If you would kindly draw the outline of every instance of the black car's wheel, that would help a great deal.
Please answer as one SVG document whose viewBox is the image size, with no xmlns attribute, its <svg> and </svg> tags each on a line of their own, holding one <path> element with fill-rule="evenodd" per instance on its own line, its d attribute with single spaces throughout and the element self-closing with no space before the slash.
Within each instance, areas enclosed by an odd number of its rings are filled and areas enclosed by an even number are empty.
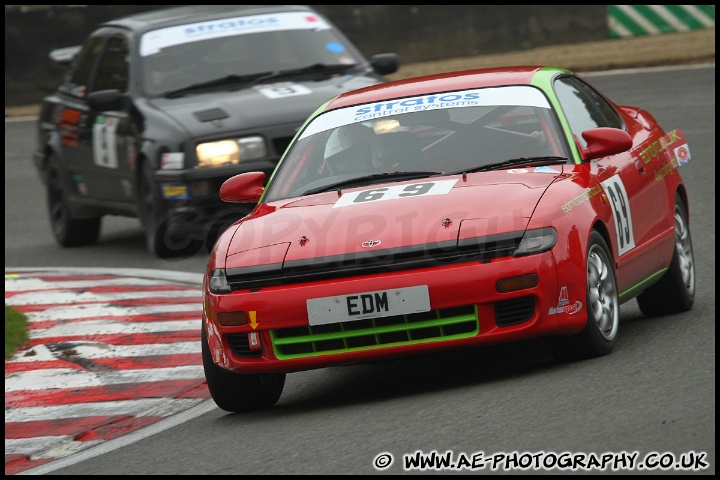
<svg viewBox="0 0 720 480">
<path fill-rule="evenodd" d="M 276 404 L 280 397 L 285 384 L 286 374 L 238 374 L 221 368 L 214 364 L 210 351 L 204 326 L 201 335 L 203 365 L 208 388 L 214 401 L 218 407 L 226 411 L 239 413 L 270 408 Z"/>
<path fill-rule="evenodd" d="M 60 245 L 64 247 L 73 247 L 93 244 L 97 242 L 101 226 L 101 217 L 96 217 L 83 219 L 73 218 L 68 206 L 62 170 L 56 159 L 52 157 L 48 159 L 47 187 L 47 203 L 52 233 Z"/>
<path fill-rule="evenodd" d="M 586 263 L 587 267 L 587 283 L 586 300 L 587 324 L 579 334 L 567 337 L 551 337 L 551 351 L 558 360 L 565 361 L 572 361 L 586 359 L 609 354 L 615 346 L 618 334 L 619 324 L 619 299 L 612 257 L 604 239 L 596 230 L 590 234 Z"/>
<path fill-rule="evenodd" d="M 161 258 L 170 258 L 184 256 L 190 256 L 198 252 L 202 247 L 202 241 L 184 238 L 181 234 L 173 232 L 181 227 L 194 220 L 194 215 L 188 212 L 172 213 L 168 214 L 164 208 L 164 201 L 155 182 L 152 167 L 149 162 L 143 162 L 142 173 L 138 183 L 138 212 L 141 223 L 144 229 L 146 245 L 149 252 Z"/>
<path fill-rule="evenodd" d="M 142 173 L 138 180 L 138 212 L 140 221 L 144 229 L 147 250 L 156 255 L 155 241 L 160 222 L 162 206 L 162 201 L 154 181 L 154 173 L 151 165 L 148 161 L 144 161 L 142 167 Z"/>
<path fill-rule="evenodd" d="M 682 200 L 678 197 L 675 204 L 674 212 L 675 230 L 675 248 L 669 269 L 658 282 L 637 297 L 637 302 L 642 313 L 647 316 L 657 316 L 682 312 L 690 310 L 694 302 L 695 288 L 695 267 L 691 236 L 685 206 Z"/>
</svg>

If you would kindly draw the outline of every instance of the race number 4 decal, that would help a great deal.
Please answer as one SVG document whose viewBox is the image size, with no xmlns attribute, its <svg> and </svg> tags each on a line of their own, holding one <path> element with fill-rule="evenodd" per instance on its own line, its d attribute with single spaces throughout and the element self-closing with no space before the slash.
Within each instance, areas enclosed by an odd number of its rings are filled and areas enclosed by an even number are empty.
<svg viewBox="0 0 720 480">
<path fill-rule="evenodd" d="M 310 89 L 300 84 L 288 83 L 280 83 L 257 88 L 258 92 L 271 99 L 283 98 L 289 96 L 304 95 L 312 93 Z"/>
<path fill-rule="evenodd" d="M 93 127 L 93 153 L 94 163 L 99 166 L 110 168 L 118 168 L 118 164 L 116 146 L 116 135 L 118 124 L 118 119 L 112 117 L 98 116 Z"/>
<path fill-rule="evenodd" d="M 612 211 L 616 226 L 616 231 L 619 255 L 621 255 L 635 247 L 632 218 L 627 192 L 619 175 L 615 175 L 601 183 L 610 201 L 612 207 Z"/>
</svg>

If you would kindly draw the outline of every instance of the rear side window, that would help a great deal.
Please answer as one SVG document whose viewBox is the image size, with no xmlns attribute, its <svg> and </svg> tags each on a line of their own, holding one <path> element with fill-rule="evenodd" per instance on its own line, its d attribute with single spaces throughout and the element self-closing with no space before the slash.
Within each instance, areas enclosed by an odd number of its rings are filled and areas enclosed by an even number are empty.
<svg viewBox="0 0 720 480">
<path fill-rule="evenodd" d="M 624 129 L 624 124 L 615 109 L 598 93 L 591 87 L 575 77 L 565 76 L 557 79 L 554 85 L 555 91 L 570 125 L 571 130 L 583 147 L 587 145 L 581 134 L 586 130 L 601 127 Z"/>
<path fill-rule="evenodd" d="M 89 39 L 83 46 L 72 66 L 64 84 L 61 88 L 63 92 L 81 97 L 85 96 L 91 83 L 97 61 L 102 48 L 104 37 L 97 36 Z"/>
<path fill-rule="evenodd" d="M 129 67 L 128 61 L 129 51 L 127 43 L 124 37 L 115 36 L 108 39 L 107 44 L 100 61 L 98 67 L 96 79 L 92 91 L 115 89 L 126 92 L 128 84 Z"/>
</svg>

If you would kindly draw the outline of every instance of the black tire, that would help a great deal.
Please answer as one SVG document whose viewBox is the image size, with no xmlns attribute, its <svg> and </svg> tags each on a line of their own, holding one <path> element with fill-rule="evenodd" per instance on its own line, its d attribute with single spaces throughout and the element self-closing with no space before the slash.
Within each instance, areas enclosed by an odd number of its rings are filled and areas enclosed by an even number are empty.
<svg viewBox="0 0 720 480">
<path fill-rule="evenodd" d="M 675 247 L 670 266 L 666 272 L 660 280 L 637 297 L 638 306 L 644 315 L 652 317 L 689 311 L 693 307 L 695 292 L 695 269 L 693 249 L 685 205 L 681 199 L 677 196 L 674 209 L 675 229 Z"/>
<path fill-rule="evenodd" d="M 142 172 L 138 179 L 138 215 L 145 234 L 146 246 L 150 253 L 156 254 L 155 244 L 157 231 L 160 225 L 160 221 L 162 214 L 162 208 L 163 202 L 154 180 L 154 173 L 150 162 L 144 161 L 142 165 Z"/>
<path fill-rule="evenodd" d="M 592 358 L 609 354 L 614 349 L 618 336 L 620 311 L 616 277 L 610 252 L 604 239 L 596 230 L 590 234 L 586 263 L 587 269 L 586 303 L 587 323 L 583 330 L 576 335 L 565 337 L 554 337 L 550 338 L 552 354 L 560 361 L 574 361 Z"/>
<path fill-rule="evenodd" d="M 203 365 L 208 388 L 214 401 L 219 408 L 229 412 L 238 413 L 261 410 L 273 407 L 280 398 L 285 384 L 286 374 L 282 373 L 264 374 L 238 374 L 219 367 L 215 364 L 210 353 L 206 333 L 203 325 L 201 336 Z"/>
<path fill-rule="evenodd" d="M 60 166 L 55 158 L 51 156 L 48 160 L 48 166 L 46 190 L 47 194 L 47 203 L 51 230 L 58 244 L 64 247 L 73 247 L 90 245 L 96 243 L 99 237 L 101 225 L 101 217 L 82 219 L 73 218 L 67 203 L 67 198 L 63 173 Z"/>
<path fill-rule="evenodd" d="M 142 167 L 142 173 L 138 182 L 138 215 L 145 234 L 146 247 L 150 253 L 164 259 L 183 257 L 190 257 L 201 250 L 203 242 L 198 240 L 186 238 L 173 232 L 177 227 L 181 227 L 195 220 L 195 215 L 189 212 L 173 213 L 168 214 L 165 210 L 164 201 L 156 184 L 151 164 L 145 160 Z"/>
</svg>

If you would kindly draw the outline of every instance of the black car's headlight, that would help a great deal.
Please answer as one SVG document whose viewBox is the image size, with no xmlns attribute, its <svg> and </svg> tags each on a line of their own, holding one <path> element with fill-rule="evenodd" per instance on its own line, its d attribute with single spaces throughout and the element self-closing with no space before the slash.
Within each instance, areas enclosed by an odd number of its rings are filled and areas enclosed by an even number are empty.
<svg viewBox="0 0 720 480">
<path fill-rule="evenodd" d="M 554 247 L 557 241 L 557 231 L 553 228 L 540 228 L 542 229 L 529 230 L 525 232 L 518 246 L 513 255 L 517 257 L 527 255 L 536 254 L 548 251 Z"/>
<path fill-rule="evenodd" d="M 232 164 L 237 164 L 241 162 L 264 158 L 267 154 L 267 148 L 264 139 L 260 136 L 250 136 L 232 140 L 223 140 L 198 144 L 196 148 L 196 153 L 198 160 L 198 166 L 203 167 L 208 167 Z"/>
</svg>

